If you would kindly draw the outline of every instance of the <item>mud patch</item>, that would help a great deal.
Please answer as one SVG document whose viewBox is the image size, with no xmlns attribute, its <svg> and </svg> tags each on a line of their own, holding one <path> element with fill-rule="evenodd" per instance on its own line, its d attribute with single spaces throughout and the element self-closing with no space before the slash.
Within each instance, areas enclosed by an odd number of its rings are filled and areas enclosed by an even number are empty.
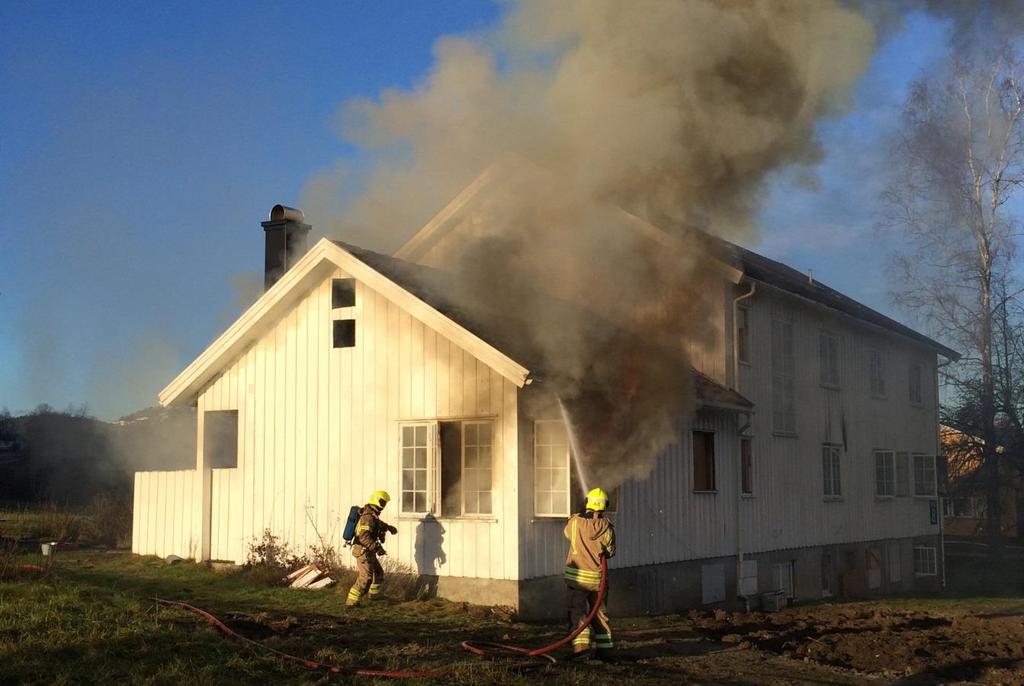
<svg viewBox="0 0 1024 686">
<path fill-rule="evenodd" d="M 968 612 L 957 614 L 942 614 L 923 611 L 826 606 L 803 609 L 791 609 L 776 613 L 691 612 L 688 617 L 694 628 L 708 638 L 728 644 L 747 643 L 756 648 L 789 658 L 815 662 L 879 676 L 901 678 L 903 683 L 928 683 L 934 681 L 962 680 L 1024 685 L 1024 614 Z"/>
</svg>

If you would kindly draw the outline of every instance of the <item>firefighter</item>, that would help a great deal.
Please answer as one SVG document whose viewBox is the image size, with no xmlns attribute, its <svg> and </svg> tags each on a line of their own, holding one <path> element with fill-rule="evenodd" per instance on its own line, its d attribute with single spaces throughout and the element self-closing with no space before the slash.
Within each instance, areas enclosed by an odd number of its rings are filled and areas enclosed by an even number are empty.
<svg viewBox="0 0 1024 686">
<path fill-rule="evenodd" d="M 615 553 L 615 534 L 613 524 L 603 516 L 609 502 L 607 493 L 598 487 L 587 492 L 585 509 L 569 518 L 563 532 L 570 544 L 563 576 L 567 586 L 567 599 L 570 630 L 574 630 L 586 617 L 597 600 L 601 577 L 601 555 L 611 559 Z M 595 656 L 608 661 L 613 658 L 612 632 L 604 604 L 602 604 L 592 622 L 573 641 L 573 656 L 589 656 L 591 641 L 596 645 Z"/>
<path fill-rule="evenodd" d="M 371 495 L 368 502 L 360 511 L 360 515 L 356 528 L 352 549 L 357 562 L 358 578 L 348 593 L 346 605 L 351 607 L 357 605 L 363 596 L 367 594 L 370 600 L 378 599 L 384 571 L 377 557 L 386 555 L 383 545 L 386 533 L 397 534 L 397 529 L 381 520 L 380 514 L 390 500 L 389 494 L 381 489 Z"/>
</svg>

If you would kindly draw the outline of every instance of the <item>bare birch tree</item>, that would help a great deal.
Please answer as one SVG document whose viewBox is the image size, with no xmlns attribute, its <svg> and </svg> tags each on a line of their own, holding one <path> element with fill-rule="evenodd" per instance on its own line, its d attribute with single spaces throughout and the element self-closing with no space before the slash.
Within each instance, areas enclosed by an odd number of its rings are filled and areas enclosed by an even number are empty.
<svg viewBox="0 0 1024 686">
<path fill-rule="evenodd" d="M 946 397 L 954 406 L 948 417 L 971 417 L 970 426 L 956 427 L 980 437 L 981 466 L 987 501 L 987 530 L 998 555 L 1001 517 L 999 427 L 1007 421 L 1021 422 L 1018 404 L 1021 365 L 1011 358 L 1020 354 L 1021 336 L 1012 268 L 1019 223 L 1011 210 L 1024 178 L 1024 66 L 1009 47 L 985 59 L 958 60 L 941 74 L 914 82 L 905 105 L 902 128 L 891 158 L 894 178 L 883 197 L 888 211 L 884 226 L 901 232 L 906 248 L 895 257 L 894 300 L 923 320 L 930 332 L 964 353 L 961 361 L 942 369 Z"/>
</svg>

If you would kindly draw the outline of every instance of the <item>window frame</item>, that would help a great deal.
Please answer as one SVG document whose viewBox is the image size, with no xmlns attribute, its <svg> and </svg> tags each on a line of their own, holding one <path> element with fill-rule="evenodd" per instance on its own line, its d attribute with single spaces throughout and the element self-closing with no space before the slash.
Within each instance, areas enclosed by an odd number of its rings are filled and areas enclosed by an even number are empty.
<svg viewBox="0 0 1024 686">
<path fill-rule="evenodd" d="M 895 497 L 908 497 L 912 496 L 911 489 L 912 476 L 911 472 L 910 454 L 905 451 L 897 451 L 895 461 Z"/>
<path fill-rule="evenodd" d="M 935 457 L 927 453 L 911 453 L 913 493 L 913 497 L 931 499 L 937 497 L 937 467 Z M 918 475 L 918 458 L 924 458 L 931 472 L 931 478 L 930 482 L 931 490 L 928 492 L 920 492 L 918 486 L 919 486 Z"/>
<path fill-rule="evenodd" d="M 913 566 L 915 578 L 928 577 L 932 577 L 937 576 L 938 569 L 937 552 L 937 548 L 933 546 L 921 545 L 914 545 L 914 555 Z M 919 562 L 923 560 L 926 564 L 919 566 Z M 919 557 L 919 552 L 926 553 Z M 923 567 L 925 571 L 918 571 Z"/>
<path fill-rule="evenodd" d="M 692 466 L 691 479 L 691 492 L 696 493 L 714 494 L 718 493 L 717 486 L 717 468 L 716 447 L 717 441 L 716 432 L 699 429 L 691 429 L 691 462 Z M 710 473 L 711 489 L 703 489 L 697 488 L 697 483 L 696 438 L 696 434 L 711 435 L 711 454 L 709 474 Z"/>
<path fill-rule="evenodd" d="M 439 473 L 440 464 L 435 455 L 439 448 L 437 439 L 438 423 L 434 421 L 410 421 L 399 423 L 399 516 L 422 517 L 429 515 L 436 515 L 438 507 Z M 425 464 L 423 468 L 416 466 L 414 457 L 413 467 L 405 467 L 405 450 L 421 448 L 425 448 Z M 416 484 L 415 473 L 413 477 L 413 487 L 411 491 L 405 487 L 405 474 L 407 470 L 415 472 L 424 471 L 425 486 L 423 490 L 415 488 Z M 423 492 L 425 505 L 423 511 L 406 509 L 405 496 L 407 492 L 413 493 L 413 503 L 415 508 L 415 493 Z M 425 429 L 425 443 L 420 446 L 415 436 L 415 429 L 420 427 Z M 412 445 L 407 445 L 404 440 L 406 428 L 414 429 L 414 441 Z"/>
<path fill-rule="evenodd" d="M 239 410 L 235 409 L 225 410 L 203 410 L 203 451 L 204 463 L 207 469 L 215 470 L 235 469 L 239 467 L 241 442 L 239 438 L 241 430 L 241 420 Z M 217 433 L 221 434 L 220 438 L 230 439 L 230 446 L 222 446 L 230 449 L 222 449 L 216 445 Z M 218 423 L 223 425 L 230 422 L 234 427 L 217 427 Z M 230 456 L 228 460 L 221 459 L 226 456 Z"/>
<path fill-rule="evenodd" d="M 825 330 L 820 330 L 818 339 L 819 357 L 819 383 L 822 387 L 832 389 L 840 389 L 842 385 L 841 360 L 841 338 L 837 335 Z"/>
<path fill-rule="evenodd" d="M 738 363 L 749 366 L 751 365 L 750 332 L 750 307 L 743 305 L 737 305 L 737 312 L 735 354 Z M 743 326 L 739 325 L 742 321 Z"/>
<path fill-rule="evenodd" d="M 398 422 L 399 440 L 399 517 L 421 519 L 430 516 L 440 519 L 493 520 L 495 516 L 495 472 L 498 468 L 498 438 L 493 417 L 482 416 L 419 420 L 406 420 Z M 466 512 L 466 490 L 464 486 L 466 477 L 466 424 L 486 424 L 490 426 L 490 465 L 487 469 L 491 472 L 490 491 L 490 513 Z M 404 465 L 404 428 L 426 426 L 426 446 L 413 445 L 413 448 L 426 447 L 426 469 L 425 511 L 407 510 L 405 506 L 405 489 L 404 473 L 407 469 Z M 460 490 L 459 497 L 460 513 L 456 515 L 443 514 L 442 504 L 443 498 L 441 479 L 441 462 L 443 458 L 440 442 L 440 426 L 441 422 L 458 422 L 460 434 L 459 476 Z M 414 493 L 421 491 L 415 488 Z M 413 467 L 415 471 L 421 468 Z"/>
<path fill-rule="evenodd" d="M 875 473 L 874 477 L 875 485 L 875 499 L 893 499 L 896 495 L 896 462 L 895 451 L 890 449 L 879 449 L 877 448 L 872 451 Z M 880 474 L 879 469 L 880 465 L 882 468 L 882 477 L 884 478 L 887 466 L 889 479 L 888 484 L 889 488 L 889 492 L 882 492 L 879 485 L 886 483 L 878 481 Z M 884 458 L 881 464 L 879 458 Z M 889 460 L 885 460 L 886 456 Z"/>
<path fill-rule="evenodd" d="M 908 400 L 911 405 L 916 406 L 923 406 L 923 365 L 916 363 L 911 363 L 908 368 Z M 918 396 L 915 399 L 915 388 Z M 916 373 L 916 381 L 915 378 L 915 371 Z"/>
<path fill-rule="evenodd" d="M 882 350 L 877 348 L 868 348 L 869 386 L 869 392 L 871 397 L 877 399 L 887 399 L 886 376 L 886 361 L 885 356 Z"/>
<path fill-rule="evenodd" d="M 836 501 L 843 500 L 841 454 L 841 444 L 823 443 L 821 447 L 821 454 L 823 497 L 825 500 Z M 829 486 L 837 486 L 834 492 L 829 492 Z M 826 470 L 826 451 L 828 451 L 828 467 Z"/>
<path fill-rule="evenodd" d="M 754 496 L 754 471 L 753 448 L 753 437 L 745 436 L 741 436 L 739 440 L 740 474 L 740 493 L 742 497 L 750 498 Z M 744 453 L 744 445 L 748 446 L 748 450 L 746 456 Z"/>
<path fill-rule="evenodd" d="M 570 516 L 572 508 L 571 447 L 568 435 L 568 430 L 563 419 L 538 419 L 534 421 L 533 460 L 533 513 L 535 518 L 564 518 Z M 537 426 L 541 424 L 551 424 L 561 426 L 565 432 L 565 468 L 566 472 L 565 505 L 565 512 L 539 512 L 537 498 L 540 492 L 538 488 L 538 450 L 541 446 L 540 441 L 540 432 Z M 553 447 L 558 444 L 545 444 L 543 447 Z M 555 493 L 556 491 L 550 490 L 545 493 Z M 544 469 L 551 469 L 549 466 Z"/>
<path fill-rule="evenodd" d="M 797 436 L 796 397 L 796 379 L 795 328 L 792 321 L 774 316 L 771 325 L 771 366 L 770 389 L 772 404 L 772 428 L 773 434 L 784 436 Z M 778 341 L 781 349 L 775 349 Z"/>
</svg>

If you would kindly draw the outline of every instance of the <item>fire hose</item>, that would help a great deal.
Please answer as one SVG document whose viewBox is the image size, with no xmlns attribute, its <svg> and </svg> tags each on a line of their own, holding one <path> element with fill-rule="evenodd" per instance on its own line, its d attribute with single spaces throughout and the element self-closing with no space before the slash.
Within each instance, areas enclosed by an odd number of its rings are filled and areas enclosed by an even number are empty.
<svg viewBox="0 0 1024 686">
<path fill-rule="evenodd" d="M 225 635 L 273 654 L 283 660 L 304 665 L 309 669 L 337 674 L 386 678 L 427 678 L 445 676 L 447 672 L 440 670 L 405 671 L 399 670 L 374 670 L 333 665 L 289 654 L 236 633 L 211 613 L 183 601 L 169 600 L 156 597 L 152 599 L 160 605 L 183 608 L 200 616 Z M 596 600 L 589 613 L 571 633 L 552 644 L 531 650 L 523 647 L 493 642 L 469 640 L 460 643 L 463 649 L 478 656 L 485 657 L 489 656 L 487 649 L 506 652 L 516 656 L 544 659 L 551 664 L 558 662 L 550 653 L 566 645 L 579 635 L 595 618 L 605 598 L 607 589 L 607 558 L 601 556 L 601 579 Z"/>
</svg>

